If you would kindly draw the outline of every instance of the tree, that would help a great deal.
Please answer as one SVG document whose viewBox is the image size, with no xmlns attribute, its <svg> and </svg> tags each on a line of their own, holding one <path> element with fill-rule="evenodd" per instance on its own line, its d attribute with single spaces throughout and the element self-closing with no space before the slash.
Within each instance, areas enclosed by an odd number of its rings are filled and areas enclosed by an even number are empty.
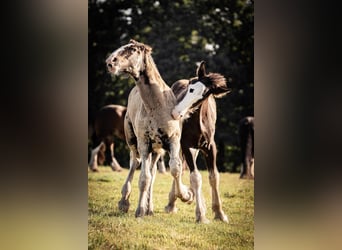
<svg viewBox="0 0 342 250">
<path fill-rule="evenodd" d="M 195 75 L 196 65 L 200 60 L 206 60 L 208 71 L 222 73 L 228 80 L 228 85 L 233 91 L 227 96 L 217 101 L 218 115 L 216 134 L 215 138 L 219 148 L 218 163 L 219 171 L 232 171 L 239 163 L 240 150 L 238 145 L 237 124 L 241 118 L 248 115 L 254 116 L 254 2 L 237 0 L 211 1 L 178 0 L 174 1 L 150 1 L 142 0 L 122 1 L 118 0 L 108 1 L 101 1 L 89 0 L 89 99 L 88 114 L 90 124 L 98 108 L 110 103 L 127 105 L 127 97 L 134 84 L 133 79 L 113 78 L 107 73 L 104 61 L 109 53 L 127 42 L 132 38 L 150 45 L 153 49 L 153 57 L 160 72 L 166 83 L 170 85 L 177 80 L 191 77 Z M 127 151 L 120 154 L 125 158 Z M 118 154 L 118 160 L 124 161 Z M 126 147 L 118 145 L 122 150 Z"/>
</svg>

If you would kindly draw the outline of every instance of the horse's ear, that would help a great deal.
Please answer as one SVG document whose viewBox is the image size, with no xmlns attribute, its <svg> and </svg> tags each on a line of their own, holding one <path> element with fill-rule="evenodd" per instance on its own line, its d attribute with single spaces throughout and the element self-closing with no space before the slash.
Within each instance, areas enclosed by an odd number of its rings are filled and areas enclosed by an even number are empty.
<svg viewBox="0 0 342 250">
<path fill-rule="evenodd" d="M 130 39 L 129 43 L 133 43 L 134 45 L 138 45 L 137 46 L 141 51 L 145 51 L 146 52 L 151 53 L 152 49 L 150 46 L 136 41 L 137 40 L 131 39 Z"/>
<path fill-rule="evenodd" d="M 201 61 L 201 62 L 198 68 L 197 67 L 197 71 L 196 73 L 199 79 L 200 78 L 201 78 L 205 76 L 206 74 L 205 61 Z"/>
<path fill-rule="evenodd" d="M 152 51 L 152 47 L 148 46 L 149 45 L 144 44 L 144 48 L 145 52 L 151 53 Z"/>
<path fill-rule="evenodd" d="M 223 86 L 221 86 L 214 88 L 212 91 L 212 92 L 215 97 L 216 98 L 220 98 L 231 92 L 232 90 L 228 88 Z"/>
</svg>

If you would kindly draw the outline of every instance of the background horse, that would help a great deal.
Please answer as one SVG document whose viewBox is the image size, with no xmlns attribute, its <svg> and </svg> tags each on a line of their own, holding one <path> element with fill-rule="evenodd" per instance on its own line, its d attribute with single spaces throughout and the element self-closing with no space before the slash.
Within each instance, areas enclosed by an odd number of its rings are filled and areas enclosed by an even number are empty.
<svg viewBox="0 0 342 250">
<path fill-rule="evenodd" d="M 127 108 L 123 106 L 119 105 L 108 105 L 103 107 L 97 112 L 95 120 L 93 124 L 93 130 L 92 140 L 93 148 L 91 151 L 91 155 L 89 163 L 89 168 L 93 171 L 98 171 L 98 155 L 106 149 L 106 148 L 110 150 L 110 164 L 111 168 L 115 171 L 121 171 L 121 167 L 114 155 L 114 136 L 122 140 L 125 140 L 123 121 L 127 110 Z"/>
<path fill-rule="evenodd" d="M 179 80 L 171 86 L 179 102 L 172 112 L 174 119 L 184 119 L 181 140 L 181 144 L 183 159 L 183 164 L 187 164 L 190 170 L 190 182 L 196 198 L 196 222 L 208 223 L 208 221 L 205 215 L 205 204 L 201 190 L 202 182 L 202 177 L 197 168 L 196 161 L 199 151 L 203 152 L 209 173 L 209 180 L 212 192 L 212 209 L 216 218 L 228 223 L 228 219 L 222 209 L 222 203 L 219 194 L 219 174 L 216 164 L 216 157 L 217 151 L 214 139 L 216 119 L 216 103 L 214 98 L 222 97 L 230 91 L 226 86 L 226 80 L 222 75 L 215 73 L 206 74 L 205 63 L 202 61 L 197 70 L 197 76 L 189 80 Z M 177 198 L 174 194 L 174 188 L 173 186 L 169 196 L 169 203 L 166 207 L 166 211 L 171 212 L 176 211 L 175 202 Z"/>
<path fill-rule="evenodd" d="M 254 179 L 254 117 L 250 116 L 249 116 L 242 118 L 239 122 L 239 139 L 241 150 L 241 159 L 242 165 L 240 174 L 240 178 L 249 179 Z"/>
<path fill-rule="evenodd" d="M 127 109 L 125 106 L 117 105 L 111 104 L 113 105 L 107 105 L 101 108 L 96 115 L 96 117 L 93 125 L 94 129 L 92 136 L 92 142 L 94 147 L 91 151 L 91 155 L 89 163 L 89 168 L 93 171 L 98 171 L 97 163 L 102 165 L 104 161 L 108 159 L 109 164 L 114 171 L 121 171 L 122 167 L 121 166 L 116 159 L 114 153 L 114 137 L 118 138 L 125 141 L 124 126 L 124 119 Z M 164 154 L 162 154 L 157 163 L 159 173 L 165 173 L 166 171 L 164 160 Z M 104 152 L 109 152 L 110 157 Z"/>
<path fill-rule="evenodd" d="M 106 60 L 108 71 L 114 75 L 127 74 L 135 79 L 136 86 L 131 91 L 128 98 L 127 112 L 125 118 L 124 127 L 127 143 L 130 149 L 130 170 L 125 183 L 122 188 L 122 197 L 118 204 L 120 210 L 127 212 L 129 208 L 129 198 L 131 191 L 131 182 L 136 168 L 141 164 L 141 171 L 139 179 L 139 197 L 138 206 L 135 213 L 135 217 L 140 217 L 153 214 L 153 204 L 152 200 L 153 186 L 156 170 L 156 162 L 160 156 L 161 150 L 164 149 L 169 153 L 170 158 L 169 163 L 170 171 L 174 179 L 173 183 L 175 196 L 180 198 L 183 202 L 192 202 L 194 197 L 193 191 L 185 186 L 182 182 L 181 178 L 182 174 L 182 166 L 180 158 L 180 146 L 181 126 L 180 121 L 172 119 L 171 113 L 176 104 L 176 98 L 171 89 L 163 80 L 155 64 L 151 55 L 152 48 L 142 43 L 130 39 L 130 42 L 113 52 Z"/>
</svg>

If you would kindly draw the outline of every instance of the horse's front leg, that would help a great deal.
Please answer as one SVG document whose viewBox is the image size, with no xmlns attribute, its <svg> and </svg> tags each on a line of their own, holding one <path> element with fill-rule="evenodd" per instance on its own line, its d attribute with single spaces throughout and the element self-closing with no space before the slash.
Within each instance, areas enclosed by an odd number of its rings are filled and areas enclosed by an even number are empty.
<svg viewBox="0 0 342 250">
<path fill-rule="evenodd" d="M 174 184 L 175 196 L 179 198 L 184 202 L 186 202 L 190 204 L 194 199 L 194 194 L 192 190 L 184 185 L 181 180 L 182 174 L 182 166 L 179 153 L 180 151 L 180 140 L 177 138 L 173 137 L 173 140 L 170 140 L 170 162 L 169 160 L 170 171 L 174 179 Z"/>
<path fill-rule="evenodd" d="M 152 158 L 151 167 L 152 165 L 151 174 L 151 181 L 148 193 L 148 206 L 147 215 L 153 215 L 153 187 L 155 179 L 157 168 L 157 163 L 159 160 L 160 155 L 156 153 L 154 153 L 152 154 Z"/>
<path fill-rule="evenodd" d="M 118 203 L 119 210 L 127 213 L 130 205 L 129 200 L 129 199 L 132 189 L 131 183 L 134 176 L 135 171 L 139 165 L 140 164 L 140 160 L 137 153 L 136 149 L 131 149 L 130 156 L 130 167 L 128 175 L 124 184 L 121 191 L 122 197 L 120 201 Z"/>
<path fill-rule="evenodd" d="M 178 209 L 176 208 L 175 204 L 177 197 L 176 198 L 175 185 L 175 180 L 173 180 L 171 190 L 169 193 L 169 200 L 168 204 L 165 208 L 165 212 L 170 213 L 176 213 Z"/>
<path fill-rule="evenodd" d="M 168 213 L 176 213 L 178 210 L 176 206 L 176 200 L 177 200 L 175 188 L 175 180 L 173 180 L 171 190 L 169 193 L 169 201 L 166 207 L 165 206 L 165 211 Z M 184 158 L 183 161 L 182 173 L 183 175 L 183 171 L 187 168 L 187 164 Z"/>
<path fill-rule="evenodd" d="M 148 206 L 148 199 L 150 187 L 152 181 L 151 166 L 151 159 L 152 153 L 148 153 L 148 144 L 146 143 L 141 143 L 139 144 L 144 144 L 139 146 L 139 153 L 141 156 L 141 171 L 139 179 L 139 197 L 138 206 L 136 210 L 135 216 L 138 217 L 142 217 L 147 214 Z"/>
<path fill-rule="evenodd" d="M 228 223 L 228 219 L 227 215 L 223 212 L 222 207 L 222 202 L 220 198 L 219 191 L 219 173 L 217 169 L 216 162 L 216 154 L 217 152 L 215 143 L 211 144 L 210 149 L 206 149 L 205 151 L 207 155 L 205 158 L 209 173 L 209 182 L 211 186 L 212 194 L 212 209 L 215 214 L 215 219 L 219 219 L 224 222 Z"/>
<path fill-rule="evenodd" d="M 196 222 L 203 223 L 207 223 L 210 221 L 206 218 L 205 213 L 206 215 L 206 210 L 205 201 L 202 192 L 202 177 L 200 173 L 197 168 L 196 161 L 199 151 L 198 149 L 183 148 L 183 151 L 184 157 L 189 167 L 191 173 L 190 175 L 190 179 L 191 189 L 194 191 L 196 200 Z"/>
</svg>

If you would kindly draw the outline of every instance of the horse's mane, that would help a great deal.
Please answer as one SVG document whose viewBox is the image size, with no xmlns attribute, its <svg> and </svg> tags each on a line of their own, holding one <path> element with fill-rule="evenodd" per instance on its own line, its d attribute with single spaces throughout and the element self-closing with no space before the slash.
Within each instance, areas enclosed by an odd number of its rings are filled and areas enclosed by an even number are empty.
<svg viewBox="0 0 342 250">
<path fill-rule="evenodd" d="M 226 78 L 222 75 L 218 73 L 209 73 L 205 76 L 208 77 L 210 82 L 212 82 L 212 84 L 214 87 L 215 88 L 227 88 L 226 82 Z M 221 94 L 214 94 L 215 99 L 216 98 L 220 98 L 227 94 L 228 93 L 223 93 Z"/>
<path fill-rule="evenodd" d="M 147 76 L 151 79 L 154 80 L 158 83 L 162 83 L 166 85 L 165 81 L 163 79 L 160 74 L 158 69 L 151 55 L 151 53 L 150 51 L 146 51 L 145 54 L 145 68 Z"/>
<path fill-rule="evenodd" d="M 158 69 L 152 57 L 152 49 L 150 46 L 143 43 L 138 42 L 132 39 L 129 42 L 135 45 L 138 49 L 144 53 L 144 61 L 146 73 L 149 78 L 156 81 L 156 83 L 162 83 L 166 85 L 165 81 L 163 79 L 160 74 Z"/>
<path fill-rule="evenodd" d="M 223 87 L 227 87 L 226 82 L 226 80 L 224 76 L 218 73 L 208 73 L 207 76 L 210 80 L 215 86 Z"/>
</svg>

